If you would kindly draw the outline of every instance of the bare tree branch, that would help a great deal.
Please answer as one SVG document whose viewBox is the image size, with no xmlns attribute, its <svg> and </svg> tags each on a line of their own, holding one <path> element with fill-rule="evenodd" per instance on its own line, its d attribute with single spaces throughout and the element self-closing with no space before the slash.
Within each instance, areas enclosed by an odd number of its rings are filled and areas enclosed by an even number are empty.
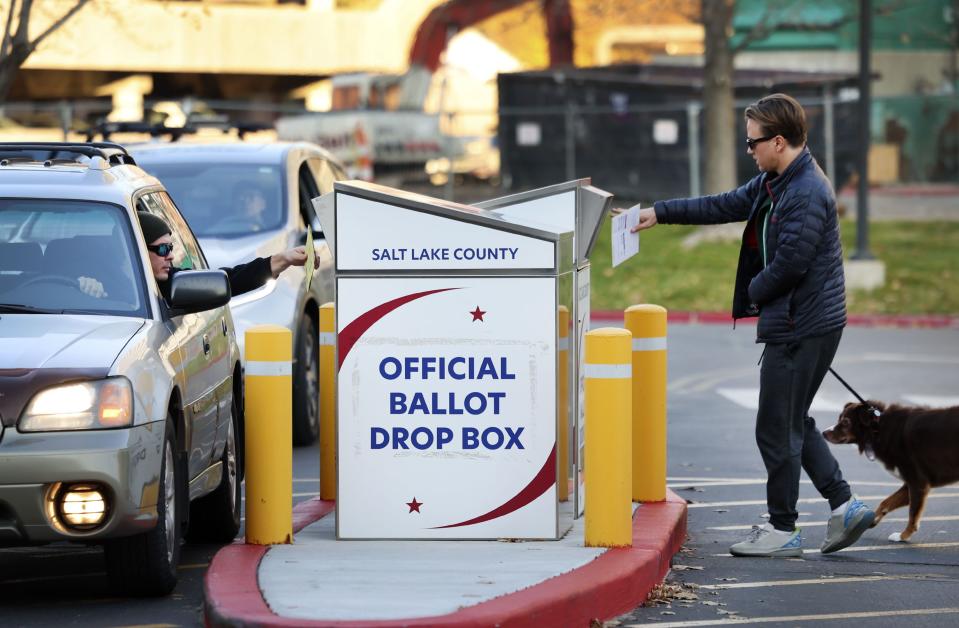
<svg viewBox="0 0 959 628">
<path fill-rule="evenodd" d="M 10 4 L 6 21 L 3 33 L 2 44 L 0 44 L 0 57 L 5 56 L 11 43 L 11 36 L 10 31 L 14 15 L 15 14 L 16 0 L 10 0 Z"/>
<path fill-rule="evenodd" d="M 43 40 L 56 30 L 87 4 L 91 0 L 77 0 L 77 3 L 68 11 L 58 19 L 52 23 L 49 27 L 30 44 L 29 52 L 31 53 L 41 44 Z M 31 0 L 24 0 L 26 6 Z"/>
</svg>

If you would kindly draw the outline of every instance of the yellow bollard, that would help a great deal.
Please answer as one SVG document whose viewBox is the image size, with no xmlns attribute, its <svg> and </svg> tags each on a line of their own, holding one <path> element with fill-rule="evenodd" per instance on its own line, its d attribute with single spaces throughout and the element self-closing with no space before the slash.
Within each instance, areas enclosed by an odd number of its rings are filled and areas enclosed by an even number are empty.
<svg viewBox="0 0 959 628">
<path fill-rule="evenodd" d="M 320 422 L 319 437 L 320 459 L 320 497 L 324 500 L 336 500 L 336 460 L 335 423 L 335 376 L 336 372 L 335 355 L 336 332 L 335 327 L 335 312 L 333 303 L 325 303 L 319 308 L 320 316 Z"/>
<path fill-rule="evenodd" d="M 625 329 L 603 328 L 587 332 L 585 346 L 585 519 L 585 545 L 593 547 L 623 547 L 632 545 L 631 458 L 631 333 Z"/>
<path fill-rule="evenodd" d="M 246 483 L 246 542 L 259 545 L 292 543 L 292 335 L 289 329 L 275 325 L 261 325 L 247 329 L 245 337 L 245 407 Z"/>
<path fill-rule="evenodd" d="M 667 351 L 667 310 L 659 305 L 644 304 L 631 306 L 624 311 L 625 326 L 633 335 L 632 366 L 633 370 L 632 393 L 633 402 L 632 419 L 632 446 L 633 456 L 632 497 L 634 501 L 645 502 L 665 501 L 666 495 L 666 456 L 667 446 L 666 423 Z"/>
<path fill-rule="evenodd" d="M 558 378 L 557 391 L 557 443 L 558 455 L 557 478 L 557 492 L 559 501 L 564 502 L 569 500 L 569 360 L 569 309 L 561 304 L 558 309 L 558 365 L 557 374 Z"/>
</svg>

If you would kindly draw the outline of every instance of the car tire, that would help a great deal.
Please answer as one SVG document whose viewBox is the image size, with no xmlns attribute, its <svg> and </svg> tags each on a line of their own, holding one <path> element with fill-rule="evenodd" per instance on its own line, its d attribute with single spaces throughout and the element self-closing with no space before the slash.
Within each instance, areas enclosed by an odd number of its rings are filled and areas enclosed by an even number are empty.
<svg viewBox="0 0 959 628">
<path fill-rule="evenodd" d="M 240 529 L 241 523 L 241 516 L 243 453 L 240 446 L 238 401 L 234 397 L 231 407 L 231 419 L 226 445 L 220 461 L 222 465 L 223 472 L 220 484 L 213 492 L 192 502 L 190 506 L 190 523 L 187 534 L 187 541 L 191 542 L 228 543 L 234 540 Z"/>
<path fill-rule="evenodd" d="M 137 596 L 162 596 L 171 592 L 176 585 L 181 543 L 181 518 L 179 513 L 181 482 L 180 467 L 177 463 L 176 443 L 172 426 L 172 417 L 168 417 L 165 428 L 158 487 L 157 512 L 158 517 L 156 526 L 148 532 L 108 541 L 104 547 L 107 573 L 114 590 L 121 594 Z"/>
<path fill-rule="evenodd" d="M 312 445 L 316 440 L 319 432 L 319 354 L 315 323 L 311 317 L 305 315 L 300 322 L 295 351 L 295 363 L 293 373 L 293 445 L 298 446 Z"/>
</svg>

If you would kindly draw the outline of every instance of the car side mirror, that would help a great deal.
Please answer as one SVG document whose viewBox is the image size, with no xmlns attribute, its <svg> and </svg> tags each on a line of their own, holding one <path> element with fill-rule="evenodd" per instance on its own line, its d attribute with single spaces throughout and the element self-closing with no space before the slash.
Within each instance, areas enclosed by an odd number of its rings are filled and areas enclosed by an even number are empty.
<svg viewBox="0 0 959 628">
<path fill-rule="evenodd" d="M 231 290 L 229 280 L 226 273 L 221 270 L 197 270 L 195 271 L 182 271 L 174 274 L 171 280 L 169 305 L 171 316 L 205 311 L 226 305 L 231 300 Z"/>
</svg>

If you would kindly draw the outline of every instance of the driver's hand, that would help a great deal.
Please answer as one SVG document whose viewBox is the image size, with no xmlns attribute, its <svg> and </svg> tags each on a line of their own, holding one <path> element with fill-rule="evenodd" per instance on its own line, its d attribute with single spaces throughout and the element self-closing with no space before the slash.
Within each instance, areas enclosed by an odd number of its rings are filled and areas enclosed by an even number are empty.
<svg viewBox="0 0 959 628">
<path fill-rule="evenodd" d="M 81 291 L 90 296 L 96 298 L 103 298 L 108 296 L 101 282 L 94 278 L 83 276 L 78 278 L 79 287 Z"/>
<path fill-rule="evenodd" d="M 273 255 L 270 259 L 272 275 L 275 280 L 282 272 L 291 266 L 304 266 L 307 260 L 307 255 L 305 247 L 301 245 L 287 250 L 281 253 Z M 319 268 L 319 256 L 314 255 L 314 269 Z"/>
<path fill-rule="evenodd" d="M 307 253 L 304 245 L 300 245 L 284 252 L 283 254 L 289 266 L 304 266 L 307 260 Z M 319 257 L 314 254 L 314 269 L 318 269 L 319 265 Z"/>
</svg>

